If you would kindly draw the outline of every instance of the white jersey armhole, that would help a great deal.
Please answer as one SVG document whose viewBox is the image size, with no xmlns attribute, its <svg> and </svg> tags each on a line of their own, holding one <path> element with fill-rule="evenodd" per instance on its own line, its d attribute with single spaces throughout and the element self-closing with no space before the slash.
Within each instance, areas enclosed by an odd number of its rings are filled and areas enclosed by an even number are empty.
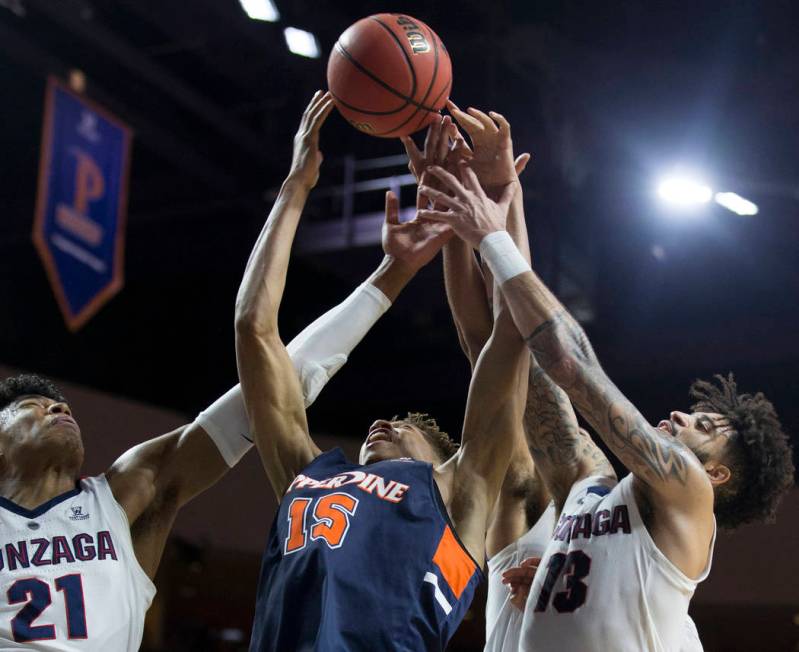
<svg viewBox="0 0 799 652">
<path fill-rule="evenodd" d="M 120 532 L 124 531 L 123 538 L 130 553 L 132 570 L 137 576 L 145 592 L 146 603 L 150 604 L 157 591 L 156 586 L 144 570 L 141 565 L 136 555 L 131 533 L 131 526 L 126 512 L 116 499 L 104 473 L 93 478 L 86 479 L 96 481 L 99 491 L 106 492 L 110 502 L 116 510 L 120 520 L 119 527 Z"/>
<path fill-rule="evenodd" d="M 717 531 L 715 516 L 713 534 L 710 543 L 705 567 L 699 577 L 695 579 L 689 577 L 672 562 L 660 549 L 655 542 L 642 518 L 633 486 L 634 474 L 627 474 L 619 483 L 624 499 L 630 506 L 631 518 L 639 529 L 641 538 L 650 555 L 678 585 L 693 592 L 698 584 L 705 580 L 709 574 L 712 564 L 712 559 Z"/>
</svg>

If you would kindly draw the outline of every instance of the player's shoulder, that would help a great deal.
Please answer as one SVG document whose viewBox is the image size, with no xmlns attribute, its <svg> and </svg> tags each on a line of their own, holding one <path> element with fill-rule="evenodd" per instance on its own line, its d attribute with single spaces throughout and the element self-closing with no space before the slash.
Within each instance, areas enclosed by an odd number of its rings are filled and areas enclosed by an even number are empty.
<svg viewBox="0 0 799 652">
<path fill-rule="evenodd" d="M 606 475 L 593 475 L 581 479 L 573 484 L 570 490 L 564 505 L 564 511 L 571 507 L 572 508 L 576 507 L 585 503 L 588 498 L 595 500 L 603 499 L 613 493 L 620 493 L 624 491 L 625 478 L 620 481 L 614 476 Z"/>
</svg>

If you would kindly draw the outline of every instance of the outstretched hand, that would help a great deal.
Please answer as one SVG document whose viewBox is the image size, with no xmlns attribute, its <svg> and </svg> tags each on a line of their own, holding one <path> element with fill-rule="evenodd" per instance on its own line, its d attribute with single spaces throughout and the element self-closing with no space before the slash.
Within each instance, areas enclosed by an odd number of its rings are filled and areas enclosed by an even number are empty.
<svg viewBox="0 0 799 652">
<path fill-rule="evenodd" d="M 473 169 L 464 161 L 459 164 L 460 179 L 437 165 L 429 169 L 429 173 L 438 180 L 445 192 L 425 185 L 419 186 L 419 194 L 431 198 L 437 205 L 432 209 L 419 209 L 416 218 L 450 225 L 458 236 L 473 247 L 478 248 L 484 237 L 492 232 L 506 230 L 507 213 L 519 186 L 518 179 L 514 179 L 498 190 L 498 201 L 491 200 L 483 189 Z"/>
<path fill-rule="evenodd" d="M 382 237 L 382 244 L 385 255 L 392 257 L 408 266 L 412 271 L 416 271 L 431 261 L 444 245 L 453 235 L 453 231 L 448 225 L 443 223 L 416 219 L 401 224 L 399 217 L 399 200 L 393 192 L 387 191 L 385 204 L 386 218 L 383 226 Z"/>
<path fill-rule="evenodd" d="M 299 128 L 294 138 L 293 155 L 289 178 L 295 180 L 308 190 L 314 187 L 318 181 L 319 171 L 323 158 L 322 154 L 319 149 L 319 130 L 334 106 L 332 95 L 328 92 L 317 91 L 304 111 Z"/>
<path fill-rule="evenodd" d="M 421 181 L 423 174 L 427 168 L 433 165 L 439 165 L 445 168 L 450 150 L 450 139 L 453 134 L 453 125 L 450 116 L 444 116 L 435 120 L 428 128 L 422 151 L 417 147 L 411 136 L 404 136 L 400 138 L 405 148 L 409 161 L 408 168 L 416 179 L 417 183 Z"/>
<path fill-rule="evenodd" d="M 473 153 L 470 163 L 486 191 L 493 196 L 522 173 L 530 159 L 530 154 L 526 153 L 520 155 L 514 161 L 510 125 L 501 114 L 494 112 L 487 114 L 471 107 L 465 112 L 461 110 L 450 100 L 447 107 L 459 125 L 468 135 L 472 143 Z"/>
<path fill-rule="evenodd" d="M 510 592 L 510 601 L 513 606 L 520 610 L 524 610 L 535 575 L 537 569 L 541 561 L 541 558 L 527 558 L 521 562 L 520 566 L 511 568 L 503 572 L 502 577 L 502 583 L 508 585 Z"/>
</svg>

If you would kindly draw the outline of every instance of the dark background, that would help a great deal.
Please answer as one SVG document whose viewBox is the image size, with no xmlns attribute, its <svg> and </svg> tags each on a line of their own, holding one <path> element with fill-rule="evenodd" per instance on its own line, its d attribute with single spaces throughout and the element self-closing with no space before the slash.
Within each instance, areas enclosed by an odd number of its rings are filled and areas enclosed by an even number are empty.
<svg viewBox="0 0 799 652">
<path fill-rule="evenodd" d="M 276 24 L 250 21 L 235 0 L 1 0 L 0 10 L 0 361 L 191 415 L 235 383 L 232 306 L 244 263 L 290 161 L 292 136 L 308 98 L 325 83 L 326 58 L 339 33 L 357 18 L 389 9 L 409 13 L 431 24 L 446 44 L 453 62 L 455 102 L 505 113 L 513 126 L 515 149 L 534 153 L 523 182 L 536 268 L 583 320 L 600 358 L 614 380 L 653 422 L 687 405 L 687 387 L 694 378 L 734 370 L 743 390 L 762 390 L 774 401 L 789 432 L 798 432 L 799 287 L 798 224 L 799 13 L 791 2 L 513 2 L 439 1 L 395 3 L 277 0 L 282 20 Z M 73 68 L 85 72 L 88 95 L 130 124 L 134 131 L 124 289 L 76 334 L 67 331 L 31 240 L 46 76 L 66 77 Z M 310 413 L 311 429 L 358 440 L 374 418 L 412 409 L 429 411 L 453 434 L 460 429 L 468 376 L 443 295 L 438 261 L 417 277 L 315 404 Z M 286 340 L 352 290 L 382 259 L 378 245 L 295 255 L 280 320 Z M 714 189 L 735 191 L 760 205 L 759 215 L 743 218 L 713 204 L 679 216 L 656 197 L 657 179 L 677 164 L 701 169 Z M 320 188 L 341 183 L 343 156 L 364 158 L 402 153 L 401 143 L 363 136 L 334 114 L 324 128 L 321 145 L 326 157 Z M 323 48 L 320 60 L 303 59 L 287 52 L 281 32 L 287 24 L 313 31 Z M 342 213 L 340 201 L 316 198 L 308 207 L 308 223 L 331 221 Z M 380 193 L 359 198 L 359 210 L 380 210 Z"/>
</svg>

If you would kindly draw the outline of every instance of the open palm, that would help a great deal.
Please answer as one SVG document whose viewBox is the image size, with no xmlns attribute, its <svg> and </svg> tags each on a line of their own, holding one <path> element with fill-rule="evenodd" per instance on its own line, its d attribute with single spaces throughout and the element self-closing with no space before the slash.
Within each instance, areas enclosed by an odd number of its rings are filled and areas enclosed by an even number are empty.
<svg viewBox="0 0 799 652">
<path fill-rule="evenodd" d="M 504 117 L 494 112 L 487 113 L 471 108 L 464 113 L 450 100 L 447 107 L 460 127 L 467 133 L 472 144 L 472 154 L 470 165 L 477 175 L 483 187 L 490 195 L 514 181 L 524 168 L 529 158 L 529 154 L 523 154 L 514 161 L 510 125 Z"/>
<path fill-rule="evenodd" d="M 383 225 L 382 236 L 382 244 L 385 254 L 399 260 L 416 271 L 431 261 L 444 245 L 453 235 L 452 229 L 447 224 L 428 221 L 415 220 L 403 223 L 399 222 L 399 201 L 394 193 L 388 192 L 386 196 L 386 220 Z"/>
</svg>

